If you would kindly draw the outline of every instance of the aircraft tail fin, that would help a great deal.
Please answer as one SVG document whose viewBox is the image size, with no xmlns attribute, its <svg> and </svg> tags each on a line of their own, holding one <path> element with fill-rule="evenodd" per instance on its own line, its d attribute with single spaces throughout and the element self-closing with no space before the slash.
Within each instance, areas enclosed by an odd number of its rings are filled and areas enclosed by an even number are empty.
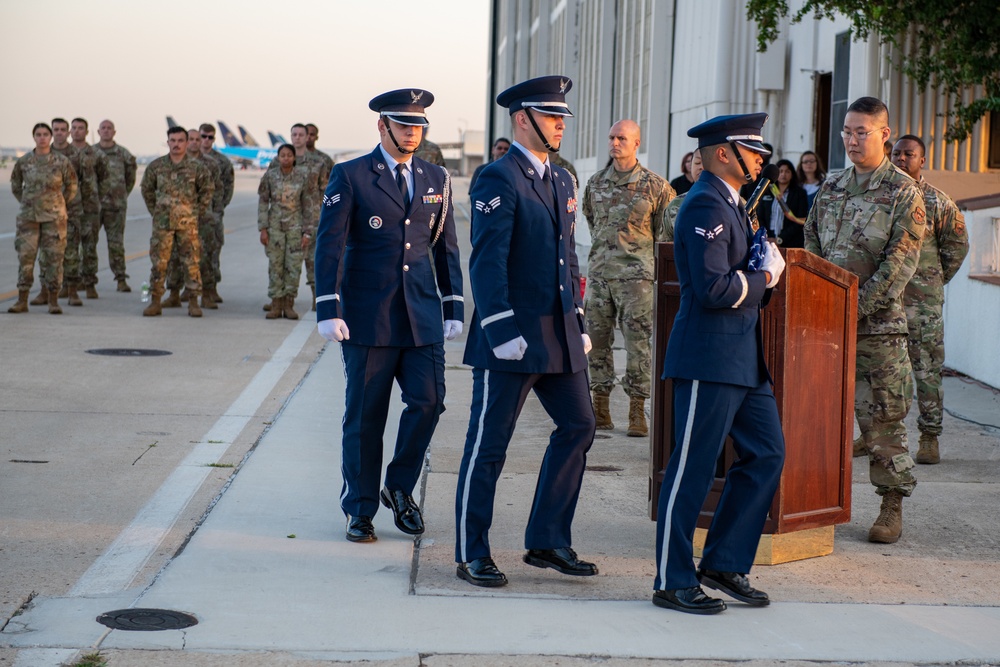
<svg viewBox="0 0 1000 667">
<path fill-rule="evenodd" d="M 243 146 L 243 144 L 226 124 L 222 120 L 218 121 L 219 128 L 226 146 L 237 147 Z"/>
<path fill-rule="evenodd" d="M 280 136 L 273 132 L 268 129 L 268 136 L 272 147 L 278 147 L 282 144 L 285 143 Z"/>
<path fill-rule="evenodd" d="M 177 122 L 171 115 L 167 115 L 166 117 L 166 121 L 169 129 L 169 128 L 179 126 Z"/>
<path fill-rule="evenodd" d="M 238 129 L 243 142 L 247 146 L 258 147 L 259 145 L 252 135 L 242 125 L 238 125 Z"/>
</svg>

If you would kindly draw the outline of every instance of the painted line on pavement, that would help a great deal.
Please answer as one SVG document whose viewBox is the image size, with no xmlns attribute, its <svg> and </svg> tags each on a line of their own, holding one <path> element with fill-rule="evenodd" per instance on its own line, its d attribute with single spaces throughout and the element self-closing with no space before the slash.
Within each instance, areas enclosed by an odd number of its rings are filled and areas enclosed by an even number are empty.
<svg viewBox="0 0 1000 667">
<path fill-rule="evenodd" d="M 314 329 L 314 321 L 310 318 L 300 320 L 275 353 L 263 366 L 239 396 L 161 486 L 107 550 L 81 577 L 67 595 L 71 597 L 99 595 L 123 591 L 128 587 L 155 552 L 182 512 L 212 470 L 210 464 L 218 462 L 235 439 L 245 427 L 301 350 Z"/>
</svg>

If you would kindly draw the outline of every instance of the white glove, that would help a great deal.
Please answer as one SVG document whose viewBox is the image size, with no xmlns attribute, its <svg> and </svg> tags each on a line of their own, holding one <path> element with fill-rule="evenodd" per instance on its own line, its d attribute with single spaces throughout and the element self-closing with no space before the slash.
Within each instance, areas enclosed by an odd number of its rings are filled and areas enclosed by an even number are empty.
<svg viewBox="0 0 1000 667">
<path fill-rule="evenodd" d="M 463 329 L 463 322 L 454 320 L 444 320 L 444 338 L 447 340 L 451 340 L 461 334 Z"/>
<path fill-rule="evenodd" d="M 493 353 L 498 359 L 505 360 L 521 360 L 527 348 L 527 341 L 521 336 L 520 336 L 494 348 Z"/>
<path fill-rule="evenodd" d="M 786 263 L 776 246 L 771 242 L 766 242 L 764 249 L 764 256 L 760 270 L 770 274 L 771 278 L 765 287 L 772 288 L 776 286 L 783 271 Z"/>
<path fill-rule="evenodd" d="M 318 322 L 317 327 L 319 334 L 327 340 L 339 342 L 350 338 L 349 330 L 344 319 L 333 318 Z"/>
<path fill-rule="evenodd" d="M 583 347 L 585 355 L 591 351 L 592 347 L 592 342 L 588 334 L 584 333 L 582 335 Z"/>
</svg>

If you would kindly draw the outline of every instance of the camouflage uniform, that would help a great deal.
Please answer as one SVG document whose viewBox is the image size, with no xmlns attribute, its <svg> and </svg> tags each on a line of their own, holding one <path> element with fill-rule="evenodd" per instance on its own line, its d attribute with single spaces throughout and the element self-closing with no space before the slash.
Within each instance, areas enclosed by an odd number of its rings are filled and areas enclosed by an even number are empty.
<svg viewBox="0 0 1000 667">
<path fill-rule="evenodd" d="M 102 183 L 100 207 L 100 226 L 104 227 L 108 245 L 109 263 L 117 281 L 122 281 L 127 278 L 124 248 L 124 232 L 126 217 L 128 196 L 135 184 L 137 168 L 134 156 L 125 148 L 117 144 L 109 148 L 102 148 L 99 143 L 93 146 L 105 155 L 108 176 L 106 185 Z"/>
<path fill-rule="evenodd" d="M 307 283 L 311 288 L 315 289 L 314 267 L 315 255 L 315 234 L 318 226 L 320 209 L 320 202 L 327 185 L 332 167 L 332 161 L 324 152 L 307 150 L 303 156 L 296 156 L 296 168 L 302 167 L 310 174 L 308 195 L 312 200 L 309 207 L 303 211 L 304 218 L 302 226 L 302 233 L 310 236 L 310 244 L 308 250 L 303 253 L 305 262 Z M 280 168 L 276 159 L 272 160 L 268 168 L 269 172 Z M 297 281 L 296 290 L 291 296 L 297 296 Z M 325 160 L 330 160 L 329 164 Z"/>
<path fill-rule="evenodd" d="M 580 181 L 575 168 L 572 163 L 565 159 L 558 153 L 549 153 L 549 158 L 552 163 L 567 170 L 571 173 L 576 183 Z"/>
<path fill-rule="evenodd" d="M 414 153 L 414 156 L 441 167 L 445 167 L 446 165 L 441 149 L 437 144 L 424 138 Z M 326 185 L 324 182 L 324 190 Z"/>
<path fill-rule="evenodd" d="M 67 230 L 67 203 L 76 197 L 78 186 L 76 174 L 69 159 L 56 152 L 51 152 L 47 155 L 38 155 L 33 151 L 17 159 L 11 174 L 11 189 L 20 206 L 16 224 L 15 247 L 19 261 L 19 268 L 17 286 L 19 291 L 29 290 L 33 283 L 34 264 L 37 256 L 40 270 L 40 283 L 53 294 L 58 292 L 62 282 L 63 262 Z"/>
<path fill-rule="evenodd" d="M 71 201 L 67 201 L 67 231 L 63 267 L 64 282 L 76 286 L 80 281 L 81 257 L 81 243 L 84 221 L 83 199 L 90 201 L 97 195 L 96 188 L 96 176 L 94 172 L 95 165 L 93 156 L 85 154 L 79 149 L 68 143 L 63 149 L 52 145 L 51 150 L 66 157 L 72 164 L 78 183 L 76 194 Z"/>
<path fill-rule="evenodd" d="M 185 286 L 191 297 L 200 296 L 201 280 L 199 267 L 200 245 L 198 230 L 200 220 L 204 219 L 211 209 L 213 190 L 212 175 L 200 160 L 185 157 L 176 164 L 166 155 L 156 159 L 146 169 L 141 184 L 141 193 L 152 218 L 152 233 L 149 253 L 152 266 L 149 280 L 151 293 L 158 300 L 164 291 L 164 279 L 170 254 L 175 241 L 179 246 L 179 255 L 186 274 Z"/>
<path fill-rule="evenodd" d="M 687 193 L 685 192 L 674 197 L 667 206 L 664 216 L 663 234 L 663 238 L 658 240 L 665 242 L 673 242 L 674 238 L 674 232 L 678 213 Z"/>
<path fill-rule="evenodd" d="M 804 228 L 805 249 L 859 276 L 855 411 L 869 455 L 870 479 L 880 496 L 894 490 L 908 497 L 917 483 L 912 472 L 914 463 L 908 452 L 904 419 L 912 402 L 913 386 L 906 341 L 907 323 L 902 301 L 903 290 L 916 269 L 925 227 L 925 212 L 920 187 L 886 158 L 860 186 L 856 181 L 854 167 L 829 175 L 818 192 Z"/>
<path fill-rule="evenodd" d="M 269 277 L 268 296 L 272 299 L 294 297 L 297 293 L 301 272 L 303 251 L 301 245 L 304 220 L 318 218 L 315 198 L 312 193 L 313 177 L 308 167 L 296 166 L 287 176 L 278 168 L 268 170 L 261 179 L 259 187 L 258 230 L 268 230 L 268 242 L 265 250 L 269 263 Z"/>
<path fill-rule="evenodd" d="M 665 209 L 676 194 L 666 180 L 638 164 L 627 173 L 617 172 L 613 163 L 592 176 L 586 187 L 583 200 L 583 212 L 589 223 L 592 240 L 589 262 L 586 304 L 586 327 L 594 345 L 589 358 L 591 391 L 610 393 L 616 379 L 611 346 L 616 322 L 624 336 L 627 355 L 626 372 L 621 384 L 631 398 L 648 398 L 650 394 L 651 340 L 653 326 L 654 280 L 654 242 L 663 240 L 665 232 Z"/>
<path fill-rule="evenodd" d="M 217 185 L 212 207 L 215 215 L 215 241 L 210 253 L 210 263 L 214 277 L 213 286 L 221 281 L 221 249 L 224 244 L 224 209 L 231 202 L 234 191 L 234 168 L 231 160 L 213 148 L 210 152 L 202 154 L 215 160 L 219 167 L 222 188 Z"/>
<path fill-rule="evenodd" d="M 213 158 L 202 153 L 197 159 L 204 165 L 211 175 L 213 187 L 213 205 L 207 209 L 199 216 L 198 231 L 200 245 L 199 260 L 199 269 L 203 294 L 211 294 L 216 287 L 216 279 L 211 257 L 218 256 L 216 215 L 215 210 L 216 201 L 220 200 L 224 187 L 221 176 L 219 163 Z M 184 282 L 184 273 L 179 254 L 179 244 L 174 244 L 168 265 L 166 287 L 171 290 L 180 290 Z"/>
<path fill-rule="evenodd" d="M 316 194 L 316 199 L 317 213 L 314 215 L 318 226 L 318 220 L 319 214 L 318 209 L 321 198 L 326 189 L 334 163 L 333 159 L 327 154 L 321 151 L 315 150 L 310 153 L 320 158 L 322 162 L 318 182 L 318 190 Z M 315 232 L 309 238 L 309 244 L 304 253 L 304 258 L 306 269 L 307 284 L 311 286 L 315 285 L 314 273 L 315 253 Z"/>
<path fill-rule="evenodd" d="M 85 287 L 97 285 L 98 256 L 97 247 L 99 238 L 101 199 L 108 185 L 109 179 L 107 158 L 103 152 L 90 145 L 78 149 L 81 154 L 84 174 L 83 178 L 91 181 L 85 186 L 81 179 L 82 205 L 83 209 L 80 236 L 80 284 Z"/>
<path fill-rule="evenodd" d="M 948 196 L 921 178 L 919 185 L 922 189 L 927 216 L 927 220 L 918 267 L 905 289 L 903 299 L 908 326 L 908 350 L 915 380 L 919 410 L 918 427 L 922 434 L 938 436 L 942 431 L 943 395 L 941 383 L 941 371 L 944 361 L 944 328 L 943 317 L 944 287 L 957 272 L 969 250 L 969 242 L 963 215 Z"/>
</svg>

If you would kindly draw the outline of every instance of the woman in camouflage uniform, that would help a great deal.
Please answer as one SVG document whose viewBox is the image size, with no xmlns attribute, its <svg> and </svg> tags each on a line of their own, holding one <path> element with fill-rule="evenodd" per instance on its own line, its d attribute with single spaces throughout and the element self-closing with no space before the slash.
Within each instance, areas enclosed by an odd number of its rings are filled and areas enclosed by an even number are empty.
<svg viewBox="0 0 1000 667">
<path fill-rule="evenodd" d="M 265 317 L 269 319 L 287 318 L 295 320 L 299 317 L 293 306 L 299 283 L 304 250 L 308 245 L 314 230 L 304 228 L 304 220 L 318 220 L 318 211 L 307 210 L 314 205 L 311 198 L 310 172 L 305 168 L 296 166 L 295 148 L 289 144 L 283 144 L 278 150 L 277 159 L 279 168 L 267 170 L 261 180 L 259 187 L 258 228 L 260 232 L 260 241 L 265 246 L 269 264 L 269 278 L 268 295 L 271 300 L 270 308 Z"/>
<path fill-rule="evenodd" d="M 33 273 L 36 256 L 39 262 L 40 281 L 48 290 L 47 302 L 50 314 L 58 314 L 62 312 L 57 299 L 63 276 L 63 263 L 67 232 L 67 202 L 74 198 L 78 186 L 76 174 L 69 159 L 57 153 L 51 153 L 52 130 L 46 123 L 37 123 L 32 132 L 36 145 L 34 150 L 18 159 L 11 174 L 11 184 L 14 196 L 20 204 L 16 227 L 15 246 L 19 260 L 18 285 L 19 299 L 7 312 L 19 313 L 28 311 L 28 294 L 33 282 Z"/>
</svg>

